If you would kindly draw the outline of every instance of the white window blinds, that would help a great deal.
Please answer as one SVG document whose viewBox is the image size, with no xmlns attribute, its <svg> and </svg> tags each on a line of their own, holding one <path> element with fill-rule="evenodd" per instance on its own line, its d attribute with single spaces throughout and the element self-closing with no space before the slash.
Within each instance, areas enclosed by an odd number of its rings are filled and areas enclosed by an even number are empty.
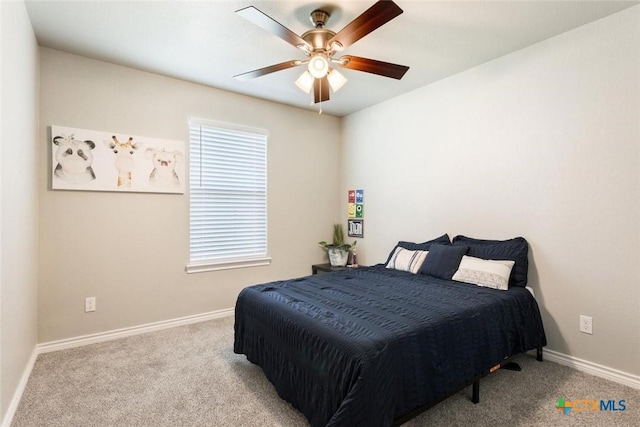
<svg viewBox="0 0 640 427">
<path fill-rule="evenodd" d="M 190 125 L 190 265 L 186 270 L 197 269 L 197 265 L 208 264 L 211 268 L 205 269 L 230 268 L 251 265 L 263 265 L 268 262 L 267 253 L 267 193 L 266 154 L 267 132 L 259 129 L 249 129 L 230 125 L 191 120 Z"/>
</svg>

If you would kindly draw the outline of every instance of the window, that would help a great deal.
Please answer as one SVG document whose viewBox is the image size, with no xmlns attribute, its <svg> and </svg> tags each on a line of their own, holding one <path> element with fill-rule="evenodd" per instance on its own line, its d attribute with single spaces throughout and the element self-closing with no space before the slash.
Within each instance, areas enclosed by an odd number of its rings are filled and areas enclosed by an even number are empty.
<svg viewBox="0 0 640 427">
<path fill-rule="evenodd" d="M 267 254 L 267 194 L 266 157 L 267 131 L 201 120 L 190 120 L 190 260 L 187 273 L 267 264 L 271 261 Z"/>
</svg>

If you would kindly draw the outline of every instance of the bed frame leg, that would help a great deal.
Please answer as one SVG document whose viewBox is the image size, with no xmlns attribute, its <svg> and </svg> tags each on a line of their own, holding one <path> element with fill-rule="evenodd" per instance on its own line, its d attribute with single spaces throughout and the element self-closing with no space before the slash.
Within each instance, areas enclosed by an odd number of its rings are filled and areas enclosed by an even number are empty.
<svg viewBox="0 0 640 427">
<path fill-rule="evenodd" d="M 542 362 L 543 360 L 543 351 L 542 347 L 538 347 L 537 349 L 536 360 Z"/>
<path fill-rule="evenodd" d="M 474 382 L 473 381 L 472 394 L 472 402 L 475 404 L 479 403 L 479 395 L 480 381 L 479 379 Z"/>
</svg>

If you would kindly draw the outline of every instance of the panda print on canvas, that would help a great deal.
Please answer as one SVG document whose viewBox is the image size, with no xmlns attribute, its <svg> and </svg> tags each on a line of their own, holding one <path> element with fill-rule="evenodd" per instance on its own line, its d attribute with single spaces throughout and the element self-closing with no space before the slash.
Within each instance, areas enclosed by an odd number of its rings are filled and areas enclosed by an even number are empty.
<svg viewBox="0 0 640 427">
<path fill-rule="evenodd" d="M 120 132 L 108 132 L 58 126 L 51 126 L 52 167 L 51 172 L 52 190 L 79 190 L 98 191 L 184 193 L 186 177 L 185 154 L 185 142 L 132 135 Z"/>
</svg>

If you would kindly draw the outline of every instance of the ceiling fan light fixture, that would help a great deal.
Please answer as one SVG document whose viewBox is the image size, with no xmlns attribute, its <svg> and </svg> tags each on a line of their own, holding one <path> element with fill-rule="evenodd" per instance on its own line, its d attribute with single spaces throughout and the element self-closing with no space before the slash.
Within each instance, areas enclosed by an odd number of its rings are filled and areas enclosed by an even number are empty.
<svg viewBox="0 0 640 427">
<path fill-rule="evenodd" d="M 330 86 L 334 93 L 341 89 L 348 80 L 340 73 L 336 69 L 331 69 L 328 74 L 327 77 Z"/>
<path fill-rule="evenodd" d="M 309 94 L 313 86 L 314 78 L 309 72 L 310 71 L 305 71 L 295 82 L 296 86 L 304 92 Z"/>
<path fill-rule="evenodd" d="M 326 76 L 329 69 L 329 63 L 327 57 L 323 54 L 319 53 L 312 56 L 309 62 L 308 68 L 308 72 L 315 78 L 322 78 Z"/>
</svg>

